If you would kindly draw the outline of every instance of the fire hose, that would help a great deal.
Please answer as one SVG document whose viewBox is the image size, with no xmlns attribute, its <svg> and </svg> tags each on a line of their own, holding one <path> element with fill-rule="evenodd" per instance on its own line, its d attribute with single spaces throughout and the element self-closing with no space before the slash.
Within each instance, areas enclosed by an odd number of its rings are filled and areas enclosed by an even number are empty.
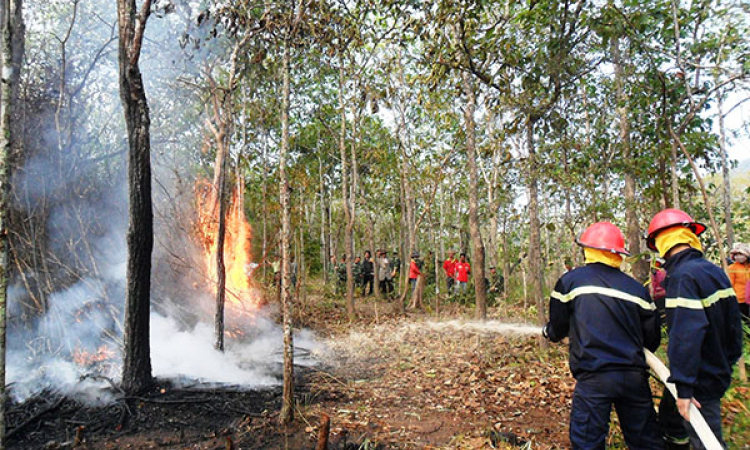
<svg viewBox="0 0 750 450">
<path fill-rule="evenodd" d="M 697 407 L 691 402 L 689 409 L 690 423 L 704 446 L 708 450 L 723 450 L 724 448 L 719 442 L 712 430 L 710 428 Z M 647 363 L 660 380 L 666 387 L 675 399 L 679 398 L 674 383 L 668 382 L 670 371 L 652 352 L 643 348 Z M 543 327 L 541 331 L 543 336 L 546 338 L 546 332 Z"/>
<path fill-rule="evenodd" d="M 723 450 L 722 446 L 700 413 L 698 408 L 691 402 L 689 409 L 690 423 L 707 450 Z M 678 398 L 676 388 L 674 384 L 667 381 L 670 375 L 669 369 L 649 350 L 644 349 L 647 363 L 676 400 Z"/>
</svg>

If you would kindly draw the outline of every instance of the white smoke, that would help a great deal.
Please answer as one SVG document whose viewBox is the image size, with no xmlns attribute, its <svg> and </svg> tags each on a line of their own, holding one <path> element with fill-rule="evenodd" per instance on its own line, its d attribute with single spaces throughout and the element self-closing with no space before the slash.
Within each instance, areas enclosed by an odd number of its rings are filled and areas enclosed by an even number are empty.
<svg viewBox="0 0 750 450">
<path fill-rule="evenodd" d="M 13 182 L 17 198 L 24 200 L 15 206 L 32 217 L 34 210 L 47 201 L 52 192 L 70 190 L 73 183 L 102 180 L 102 186 L 85 186 L 99 191 L 95 202 L 82 197 L 68 200 L 66 196 L 51 210 L 46 228 L 50 241 L 49 255 L 65 248 L 86 272 L 72 274 L 51 289 L 44 316 L 34 317 L 28 313 L 39 308 L 30 304 L 26 285 L 17 279 L 8 291 L 9 322 L 7 360 L 7 380 L 13 400 L 21 401 L 46 391 L 59 392 L 93 404 L 111 401 L 116 392 L 111 385 L 120 381 L 127 253 L 125 240 L 127 193 L 123 174 L 126 142 L 117 83 L 117 52 L 108 52 L 94 68 L 81 97 L 95 99 L 90 106 L 106 119 L 93 115 L 84 123 L 95 136 L 103 128 L 112 148 L 100 149 L 119 171 L 103 177 L 95 164 L 79 166 L 91 171 L 72 171 L 73 178 L 58 175 L 86 156 L 98 161 L 99 154 L 90 155 L 72 145 L 72 155 L 57 153 L 54 124 L 49 124 L 50 150 L 31 157 Z M 154 377 L 173 380 L 176 384 L 216 383 L 254 390 L 280 384 L 283 338 L 280 326 L 272 320 L 269 308 L 260 310 L 254 318 L 227 318 L 228 323 L 244 332 L 243 337 L 227 339 L 225 353 L 214 350 L 213 300 L 207 290 L 205 274 L 196 275 L 202 259 L 189 244 L 190 227 L 181 222 L 176 213 L 193 207 L 192 184 L 200 159 L 202 108 L 195 105 L 195 94 L 180 93 L 180 83 L 175 80 L 188 69 L 199 73 L 215 43 L 202 41 L 187 55 L 181 52 L 178 37 L 186 31 L 201 33 L 183 20 L 194 21 L 200 11 L 190 2 L 178 3 L 178 12 L 149 20 L 141 65 L 152 113 L 153 188 L 156 238 L 152 274 L 151 354 Z M 116 23 L 116 10 L 109 0 L 90 0 L 79 5 L 88 10 L 78 14 L 81 21 L 72 31 L 71 49 L 98 37 L 104 44 L 111 33 L 106 23 Z M 53 34 L 44 20 L 29 17 L 29 29 L 42 41 Z M 315 352 L 320 348 L 311 332 L 303 330 L 295 335 L 296 345 Z M 83 354 L 95 355 L 104 352 L 107 358 L 82 364 L 74 360 Z M 294 362 L 301 365 L 315 363 L 304 353 Z M 94 56 L 81 51 L 77 56 L 84 62 Z M 45 2 L 31 2 L 37 8 L 45 8 Z M 184 239 L 175 245 L 175 238 L 180 232 Z M 175 257 L 184 263 L 178 272 Z M 176 128 L 183 131 L 177 140 L 174 135 Z M 102 124 L 110 115 L 116 120 Z M 104 27 L 93 35 L 91 28 Z M 99 47 L 90 43 L 91 53 Z M 40 274 L 28 273 L 30 279 Z M 100 17 L 101 25 L 92 18 Z"/>
<path fill-rule="evenodd" d="M 152 336 L 151 334 L 153 372 L 155 376 L 174 380 L 177 384 L 194 382 L 230 384 L 246 388 L 261 388 L 279 385 L 279 366 L 282 362 L 281 357 L 283 335 L 279 326 L 267 318 L 261 317 L 256 318 L 256 324 L 251 331 L 256 335 L 252 339 L 227 342 L 225 352 L 220 352 L 213 347 L 214 333 L 212 325 L 200 323 L 190 330 L 182 329 L 174 319 L 156 314 L 152 314 L 151 318 Z M 296 335 L 296 345 L 315 352 L 321 347 L 309 332 Z M 311 359 L 304 358 L 296 360 L 297 364 L 312 363 Z"/>
</svg>

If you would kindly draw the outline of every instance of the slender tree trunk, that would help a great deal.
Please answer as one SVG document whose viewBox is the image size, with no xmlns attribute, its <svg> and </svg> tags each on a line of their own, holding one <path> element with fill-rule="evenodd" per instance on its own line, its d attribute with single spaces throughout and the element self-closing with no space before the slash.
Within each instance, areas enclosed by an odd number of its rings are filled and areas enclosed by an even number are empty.
<svg viewBox="0 0 750 450">
<path fill-rule="evenodd" d="M 594 222 L 598 222 L 598 211 L 597 213 L 598 198 L 596 189 L 598 185 L 596 178 L 595 172 L 592 170 L 594 165 L 594 161 L 589 161 L 589 180 L 591 199 L 591 207 L 593 219 Z M 592 130 L 590 114 L 589 111 L 587 95 L 585 87 L 582 91 L 582 96 L 584 105 L 585 119 L 585 125 L 586 134 L 584 144 L 587 151 L 590 150 L 590 142 Z"/>
<path fill-rule="evenodd" d="M 138 64 L 146 22 L 150 14 L 151 0 L 146 0 L 139 13 L 134 0 L 118 0 L 119 58 L 119 79 L 121 100 L 123 105 L 129 143 L 128 177 L 129 197 L 129 224 L 127 234 L 128 257 L 127 266 L 127 286 L 124 335 L 124 351 L 122 379 L 122 388 L 129 394 L 139 393 L 150 387 L 152 383 L 150 352 L 150 290 L 151 258 L 153 247 L 153 216 L 151 194 L 150 138 L 150 123 L 149 110 L 142 78 Z"/>
<path fill-rule="evenodd" d="M 488 108 L 487 129 L 490 144 L 492 148 L 492 166 L 490 182 L 488 188 L 488 199 L 490 210 L 490 228 L 488 237 L 490 264 L 494 266 L 498 266 L 498 242 L 497 242 L 499 218 L 499 199 L 498 190 L 501 161 L 500 162 L 501 149 L 494 137 L 494 124 L 495 116 L 491 108 Z"/>
<path fill-rule="evenodd" d="M 328 284 L 328 260 L 330 256 L 329 253 L 328 242 L 326 236 L 326 207 L 322 158 L 318 150 L 319 176 L 319 186 L 320 208 L 320 229 L 321 251 L 321 263 L 323 270 L 324 283 Z"/>
<path fill-rule="evenodd" d="M 404 246 L 401 250 L 400 286 L 403 289 L 399 309 L 403 310 L 405 296 L 408 291 L 407 287 L 408 279 L 407 269 L 410 256 L 416 250 L 416 239 L 417 233 L 414 195 L 412 192 L 410 173 L 409 156 L 408 152 L 410 148 L 407 124 L 406 119 L 406 112 L 407 104 L 404 92 L 401 92 L 399 99 L 399 128 L 398 132 L 401 151 L 401 180 L 403 192 L 403 203 L 405 214 L 405 224 L 406 230 Z M 399 47 L 398 58 L 398 77 L 400 86 L 402 90 L 406 88 L 401 51 Z"/>
<path fill-rule="evenodd" d="M 661 194 L 660 203 L 661 209 L 670 208 L 672 207 L 669 184 L 666 166 L 666 161 L 664 156 L 659 156 L 659 177 L 661 185 Z"/>
<path fill-rule="evenodd" d="M 620 54 L 620 37 L 611 40 L 611 51 L 615 72 L 615 87 L 619 104 L 617 108 L 619 117 L 620 137 L 623 159 L 626 163 L 624 174 L 625 183 L 623 193 L 626 208 L 627 238 L 629 251 L 636 256 L 640 253 L 640 237 L 637 213 L 636 190 L 636 185 L 631 166 L 633 157 L 630 138 L 630 109 L 628 105 L 629 99 L 624 87 L 624 70 Z M 648 276 L 648 268 L 645 258 L 638 258 L 633 267 L 633 275 L 640 281 L 645 281 Z"/>
<path fill-rule="evenodd" d="M 731 195 L 730 174 L 728 156 L 726 149 L 726 135 L 723 111 L 723 97 L 721 91 L 716 91 L 717 103 L 717 109 L 720 137 L 719 141 L 720 147 L 722 169 L 723 181 L 723 205 L 726 231 L 727 247 L 731 249 L 734 243 L 734 234 L 731 210 Z"/>
<path fill-rule="evenodd" d="M 341 162 L 342 184 L 341 190 L 345 216 L 345 234 L 344 238 L 345 242 L 346 266 L 347 279 L 346 286 L 346 304 L 347 314 L 350 321 L 356 320 L 356 312 L 354 306 L 353 254 L 353 218 L 350 191 L 351 189 L 349 175 L 349 165 L 347 159 L 346 136 L 346 107 L 344 98 L 345 78 L 343 57 L 340 56 L 339 61 L 340 65 L 339 70 L 339 92 L 340 124 L 339 147 Z"/>
<path fill-rule="evenodd" d="M 374 219 L 372 213 L 373 212 L 369 212 L 367 219 L 368 241 L 369 249 L 371 257 L 371 261 L 373 265 L 373 272 L 371 276 L 373 277 L 372 286 L 373 291 L 376 299 L 379 298 L 380 294 L 378 278 L 378 266 L 376 262 L 375 253 L 375 234 Z M 363 292 L 363 295 L 366 295 L 366 292 Z M 365 289 L 363 286 L 363 290 Z"/>
<path fill-rule="evenodd" d="M 300 248 L 298 261 L 299 261 L 298 267 L 297 288 L 299 295 L 300 303 L 304 305 L 307 300 L 307 270 L 305 254 L 305 245 L 304 230 L 300 226 Z"/>
<path fill-rule="evenodd" d="M 679 184 L 679 180 L 677 172 L 677 154 L 678 150 L 677 145 L 674 140 L 670 140 L 671 144 L 671 158 L 670 163 L 672 195 L 672 207 L 675 208 L 680 209 Z"/>
<path fill-rule="evenodd" d="M 350 150 L 351 160 L 351 187 L 349 191 L 350 199 L 350 213 L 349 220 L 347 224 L 347 232 L 351 234 L 353 243 L 355 242 L 356 202 L 359 184 L 358 168 L 357 149 L 359 135 L 359 110 L 353 105 L 352 110 L 353 119 L 352 124 L 352 141 Z M 351 253 L 351 258 L 347 257 L 347 297 L 351 289 L 351 310 L 354 311 L 355 282 L 353 270 L 355 249 L 353 246 Z"/>
<path fill-rule="evenodd" d="M 478 207 L 478 186 L 477 157 L 475 143 L 475 124 L 474 115 L 476 102 L 474 88 L 470 76 L 467 72 L 462 72 L 464 94 L 466 98 L 464 113 L 466 140 L 467 161 L 469 172 L 469 226 L 472 244 L 472 275 L 474 280 L 476 308 L 476 318 L 480 320 L 486 320 L 485 260 L 485 249 L 480 229 Z"/>
<path fill-rule="evenodd" d="M 721 260 L 721 265 L 724 270 L 727 271 L 726 252 L 723 244 L 721 244 L 723 240 L 713 212 L 711 201 L 703 179 L 697 166 L 679 137 L 669 124 L 669 132 L 674 142 L 679 148 L 688 161 L 698 182 L 699 186 L 710 221 L 710 227 L 718 244 L 718 248 Z"/>
<path fill-rule="evenodd" d="M 227 183 L 228 162 L 227 137 L 225 134 L 220 135 L 221 141 L 217 140 L 217 153 L 225 155 L 220 158 L 217 155 L 217 164 L 221 158 L 221 167 L 217 168 L 218 175 L 216 188 L 217 190 L 217 218 L 218 224 L 216 242 L 216 253 L 215 257 L 216 269 L 216 277 L 217 285 L 215 297 L 215 348 L 220 351 L 224 352 L 224 317 L 226 286 L 226 271 L 224 255 L 224 245 L 226 233 Z M 221 124 L 220 128 L 225 128 Z M 221 132 L 226 134 L 225 130 Z"/>
<path fill-rule="evenodd" d="M 286 172 L 287 159 L 289 148 L 290 69 L 290 44 L 288 37 L 284 42 L 282 65 L 282 97 L 281 120 L 282 129 L 279 162 L 279 184 L 282 222 L 281 245 L 281 287 L 283 311 L 284 357 L 283 392 L 282 406 L 279 418 L 280 424 L 285 425 L 291 423 L 294 415 L 294 397 L 293 332 L 292 317 L 293 301 L 291 281 L 290 259 L 291 241 L 291 209 L 288 182 Z"/>
<path fill-rule="evenodd" d="M 539 324 L 542 325 L 546 322 L 545 304 L 543 296 L 544 274 L 541 264 L 541 252 L 540 229 L 538 198 L 538 176 L 535 145 L 534 138 L 534 122 L 529 118 L 526 123 L 526 133 L 528 153 L 529 169 L 529 203 L 528 207 L 530 219 L 529 250 L 528 255 L 529 272 L 531 277 L 531 295 L 537 307 L 537 319 Z M 544 347 L 546 341 L 540 340 Z"/>
<path fill-rule="evenodd" d="M 508 290 L 510 279 L 510 268 L 508 256 L 509 252 L 508 246 L 507 219 L 508 219 L 507 208 L 506 209 L 503 218 L 503 232 L 502 236 L 503 240 L 503 246 L 502 269 L 503 273 L 504 287 L 503 297 L 506 301 L 508 298 Z"/>
<path fill-rule="evenodd" d="M 15 131 L 19 128 L 10 120 L 16 107 L 21 62 L 14 59 L 14 50 L 19 45 L 18 40 L 23 38 L 23 18 L 21 14 L 22 1 L 3 0 L 0 4 L 0 16 L 2 20 L 2 44 L 0 45 L 2 69 L 0 77 L 0 404 L 0 449 L 5 449 L 6 420 L 5 416 L 7 395 L 6 388 L 6 334 L 7 312 L 7 294 L 9 270 L 8 258 L 9 240 L 8 242 L 9 179 L 10 169 L 9 164 L 17 137 Z"/>
<path fill-rule="evenodd" d="M 267 145 L 267 136 L 264 135 L 262 149 L 263 179 L 261 183 L 262 207 L 262 251 L 263 259 L 262 263 L 263 269 L 263 280 L 266 280 L 266 271 L 268 258 L 267 231 L 268 210 L 267 201 L 267 186 L 266 181 L 268 177 L 268 170 L 267 168 L 268 164 L 266 159 Z"/>
</svg>

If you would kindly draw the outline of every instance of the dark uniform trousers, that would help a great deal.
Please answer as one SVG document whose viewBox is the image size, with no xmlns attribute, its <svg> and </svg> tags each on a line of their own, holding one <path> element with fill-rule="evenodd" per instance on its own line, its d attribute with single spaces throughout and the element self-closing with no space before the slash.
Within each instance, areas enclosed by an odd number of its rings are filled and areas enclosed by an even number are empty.
<svg viewBox="0 0 750 450">
<path fill-rule="evenodd" d="M 647 372 L 637 371 L 610 371 L 580 374 L 578 378 L 573 398 L 570 425 L 570 438 L 573 449 L 590 450 L 604 450 L 609 429 L 611 406 L 615 407 L 627 446 L 632 450 L 648 450 L 665 448 L 655 418 L 655 412 L 652 404 Z"/>
</svg>

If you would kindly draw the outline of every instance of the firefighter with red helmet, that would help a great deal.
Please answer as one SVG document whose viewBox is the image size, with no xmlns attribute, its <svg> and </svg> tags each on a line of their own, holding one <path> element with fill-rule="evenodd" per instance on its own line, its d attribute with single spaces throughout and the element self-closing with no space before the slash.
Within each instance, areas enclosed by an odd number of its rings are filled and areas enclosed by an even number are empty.
<svg viewBox="0 0 750 450">
<path fill-rule="evenodd" d="M 695 221 L 686 213 L 678 209 L 665 209 L 654 216 L 648 228 L 647 246 L 666 260 L 664 267 L 667 273 L 665 284 L 666 293 L 665 304 L 669 337 L 668 352 L 671 374 L 670 381 L 675 383 L 677 390 L 677 408 L 684 419 L 693 449 L 704 449 L 703 445 L 688 422 L 690 403 L 695 404 L 721 443 L 726 447 L 722 439 L 720 402 L 731 381 L 732 368 L 742 354 L 742 334 L 740 314 L 734 292 L 728 278 L 722 269 L 704 258 L 701 243 L 698 237 L 706 230 L 705 226 Z"/>
<path fill-rule="evenodd" d="M 613 404 L 618 415 L 626 443 L 630 449 L 662 449 L 665 445 L 660 437 L 648 381 L 649 374 L 643 348 L 655 350 L 660 343 L 660 323 L 656 308 L 644 286 L 620 270 L 624 255 L 628 255 L 621 230 L 610 222 L 598 222 L 588 227 L 575 242 L 584 249 L 585 265 L 565 273 L 557 282 L 550 300 L 550 320 L 543 330 L 543 335 L 555 343 L 569 336 L 570 356 L 570 368 L 577 381 L 573 399 L 570 421 L 570 438 L 573 449 L 604 449 L 610 421 L 610 412 Z"/>
</svg>

